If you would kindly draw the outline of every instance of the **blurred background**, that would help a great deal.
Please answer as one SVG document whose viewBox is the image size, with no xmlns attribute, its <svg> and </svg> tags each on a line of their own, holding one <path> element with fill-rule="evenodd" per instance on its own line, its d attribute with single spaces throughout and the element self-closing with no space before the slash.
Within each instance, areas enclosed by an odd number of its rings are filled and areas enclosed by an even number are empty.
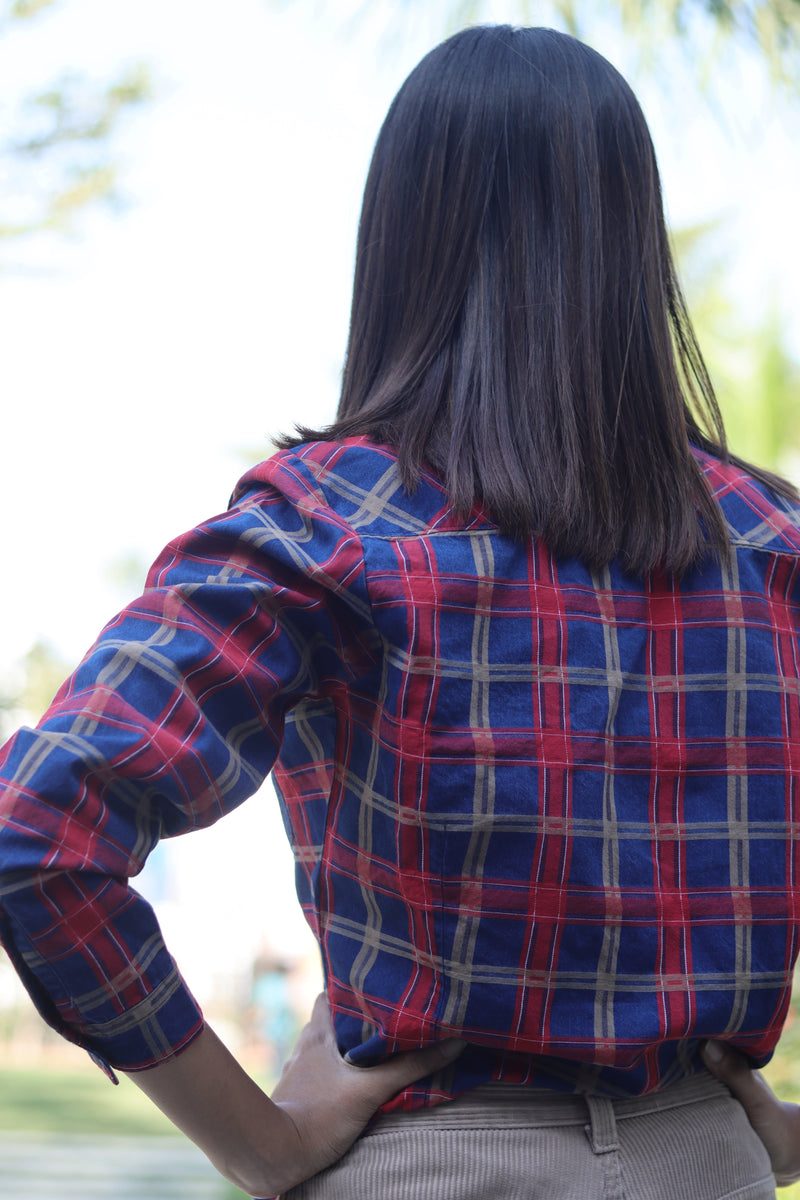
<svg viewBox="0 0 800 1200">
<path fill-rule="evenodd" d="M 800 482 L 800 250 L 796 217 L 800 195 L 800 0 L 394 0 L 0 0 L 0 388 L 3 416 L 0 481 L 3 562 L 0 634 L 0 730 L 37 718 L 106 619 L 141 589 L 146 567 L 169 538 L 224 508 L 239 474 L 270 452 L 272 437 L 296 423 L 318 425 L 332 419 L 338 396 L 360 196 L 375 136 L 393 94 L 422 55 L 451 31 L 479 20 L 550 25 L 581 36 L 620 68 L 643 102 L 659 155 L 668 213 L 690 306 L 736 451 Z M 321 983 L 315 950 L 292 896 L 292 867 L 272 789 L 269 785 L 215 830 L 159 846 L 137 885 L 156 905 L 169 945 L 194 991 L 229 1041 L 266 1080 L 278 1068 Z M 130 1086 L 115 1094 L 78 1051 L 50 1037 L 0 955 L 0 1174 L 5 1200 L 73 1194 L 140 1197 L 146 1167 L 148 1197 L 237 1196 L 165 1129 Z M 794 1014 L 769 1075 L 787 1098 L 800 1096 Z"/>
</svg>

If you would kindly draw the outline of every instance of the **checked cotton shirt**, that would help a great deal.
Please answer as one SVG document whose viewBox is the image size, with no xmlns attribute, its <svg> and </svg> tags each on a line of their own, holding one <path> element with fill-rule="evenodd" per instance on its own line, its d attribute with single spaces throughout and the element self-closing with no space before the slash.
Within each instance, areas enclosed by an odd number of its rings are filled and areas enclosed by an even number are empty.
<svg viewBox="0 0 800 1200">
<path fill-rule="evenodd" d="M 444 1074 L 408 1089 L 393 1106 L 416 1107 L 497 1078 L 559 1088 L 642 1094 L 695 1071 L 698 1039 L 723 1036 L 763 1063 L 776 1043 L 786 1012 L 798 942 L 799 701 L 798 514 L 736 468 L 699 456 L 731 530 L 732 562 L 722 567 L 711 562 L 681 580 L 629 577 L 617 565 L 593 574 L 579 560 L 555 560 L 541 543 L 502 537 L 481 511 L 457 521 L 438 478 L 426 474 L 413 496 L 403 490 L 392 450 L 355 439 L 285 451 L 245 475 L 229 510 L 169 545 L 152 568 L 144 595 L 111 621 L 35 732 L 23 729 L 4 751 L 0 803 L 0 929 L 4 943 L 46 1019 L 108 1063 L 135 1070 L 169 1058 L 196 1036 L 203 1020 L 162 941 L 154 912 L 128 885 L 158 839 L 210 824 L 250 796 L 274 765 L 287 830 L 296 854 L 298 895 L 319 942 L 340 1046 L 356 1064 L 458 1033 L 470 1046 Z"/>
</svg>

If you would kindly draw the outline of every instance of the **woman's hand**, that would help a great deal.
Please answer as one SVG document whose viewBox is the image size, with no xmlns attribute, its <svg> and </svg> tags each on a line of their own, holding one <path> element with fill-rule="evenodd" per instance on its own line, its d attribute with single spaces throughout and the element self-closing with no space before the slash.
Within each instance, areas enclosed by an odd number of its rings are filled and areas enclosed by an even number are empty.
<svg viewBox="0 0 800 1200">
<path fill-rule="evenodd" d="M 379 1106 L 413 1081 L 441 1069 L 459 1054 L 466 1043 L 452 1038 L 436 1046 L 403 1054 L 367 1070 L 347 1065 L 339 1055 L 325 995 L 318 997 L 310 1018 L 270 1100 L 208 1026 L 181 1055 L 156 1067 L 129 1076 L 185 1134 L 200 1147 L 223 1176 L 251 1196 L 272 1196 L 290 1189 L 336 1161 L 350 1147 Z"/>
<path fill-rule="evenodd" d="M 779 1100 L 760 1073 L 749 1066 L 744 1055 L 719 1041 L 708 1041 L 702 1051 L 703 1062 L 711 1072 L 728 1086 L 733 1094 L 741 1103 L 752 1126 L 767 1150 L 778 1186 L 786 1186 L 800 1178 L 800 1106 Z"/>
<path fill-rule="evenodd" d="M 404 1053 L 374 1067 L 364 1068 L 348 1065 L 339 1054 L 326 997 L 323 993 L 317 997 L 310 1021 L 305 1027 L 272 1095 L 272 1100 L 290 1120 L 296 1135 L 298 1161 L 303 1163 L 305 1179 L 338 1160 L 355 1141 L 377 1109 L 386 1101 L 416 1080 L 441 1069 L 460 1054 L 466 1043 L 457 1039 L 450 1039 L 430 1048 Z"/>
</svg>

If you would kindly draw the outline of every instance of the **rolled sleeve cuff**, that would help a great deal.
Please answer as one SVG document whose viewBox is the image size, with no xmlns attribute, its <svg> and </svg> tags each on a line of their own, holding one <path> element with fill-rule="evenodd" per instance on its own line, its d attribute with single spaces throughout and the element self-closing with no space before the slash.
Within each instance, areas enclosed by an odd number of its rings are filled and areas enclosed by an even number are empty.
<svg viewBox="0 0 800 1200">
<path fill-rule="evenodd" d="M 95 1062 L 113 1079 L 114 1068 L 128 1072 L 143 1071 L 175 1058 L 190 1045 L 204 1028 L 202 1011 L 175 967 L 152 991 L 147 997 L 134 1007 L 103 1023 L 89 1024 L 79 1030 L 75 1041 L 86 1049 Z"/>
<path fill-rule="evenodd" d="M 176 1057 L 191 1044 L 204 1028 L 203 1012 L 170 958 L 171 967 L 159 982 L 135 1005 L 100 1022 L 67 1022 L 38 974 L 31 969 L 16 939 L 10 936 L 9 924 L 0 913 L 0 941 L 39 1013 L 48 1025 L 70 1042 L 86 1050 L 94 1062 L 116 1083 L 115 1069 L 130 1072 L 146 1070 Z"/>
</svg>

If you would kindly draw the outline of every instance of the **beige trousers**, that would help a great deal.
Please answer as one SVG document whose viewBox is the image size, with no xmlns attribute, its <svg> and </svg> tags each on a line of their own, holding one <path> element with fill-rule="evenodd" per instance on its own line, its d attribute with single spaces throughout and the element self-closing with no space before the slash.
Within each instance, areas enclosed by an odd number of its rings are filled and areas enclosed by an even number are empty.
<svg viewBox="0 0 800 1200">
<path fill-rule="evenodd" d="M 720 1081 L 705 1073 L 648 1096 L 617 1101 L 593 1097 L 564 1096 L 514 1085 L 489 1085 L 465 1094 L 452 1102 L 419 1112 L 394 1114 L 379 1120 L 336 1165 L 284 1195 L 283 1200 L 775 1200 L 775 1185 L 766 1151 L 749 1124 L 741 1106 Z"/>
</svg>

